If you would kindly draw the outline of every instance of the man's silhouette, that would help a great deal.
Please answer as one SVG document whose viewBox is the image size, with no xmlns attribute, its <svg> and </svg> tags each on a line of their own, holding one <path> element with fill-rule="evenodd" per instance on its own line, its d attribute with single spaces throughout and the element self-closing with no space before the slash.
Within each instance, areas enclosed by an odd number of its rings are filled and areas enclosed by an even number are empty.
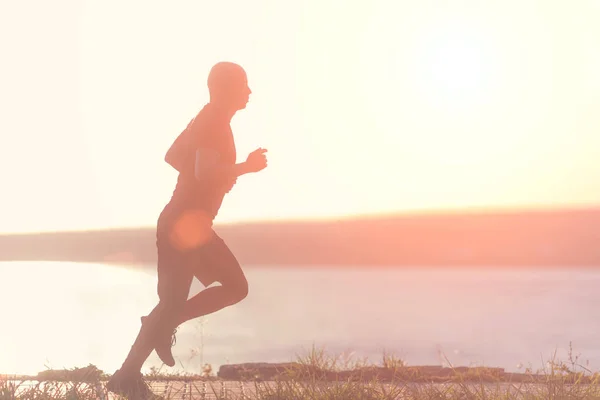
<svg viewBox="0 0 600 400">
<path fill-rule="evenodd" d="M 177 184 L 170 201 L 161 213 L 157 223 L 158 279 L 159 303 L 148 316 L 142 318 L 142 327 L 122 367 L 117 370 L 107 385 L 110 391 L 138 399 L 154 397 L 140 374 L 142 365 L 154 348 L 162 361 L 169 366 L 175 365 L 171 350 L 175 329 L 183 322 L 208 314 L 237 303 L 245 298 L 248 292 L 248 284 L 238 262 L 225 243 L 211 228 L 226 193 L 230 191 L 239 176 L 264 169 L 267 165 L 265 149 L 258 149 L 250 154 L 245 162 L 236 164 L 236 152 L 230 122 L 236 112 L 245 108 L 251 94 L 245 71 L 237 64 L 222 61 L 211 69 L 208 80 L 210 100 L 177 138 L 167 153 L 165 160 L 179 172 Z M 188 300 L 190 287 L 194 276 L 206 287 L 217 281 L 220 285 L 207 288 Z"/>
</svg>

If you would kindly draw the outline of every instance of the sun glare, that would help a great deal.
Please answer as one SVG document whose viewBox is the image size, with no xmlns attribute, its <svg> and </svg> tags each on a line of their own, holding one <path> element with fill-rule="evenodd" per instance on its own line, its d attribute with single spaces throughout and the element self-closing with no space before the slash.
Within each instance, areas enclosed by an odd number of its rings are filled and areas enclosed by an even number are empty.
<svg viewBox="0 0 600 400">
<path fill-rule="evenodd" d="M 542 136 L 553 89 L 552 51 L 546 44 L 547 27 L 540 21 L 510 14 L 505 15 L 512 25 L 510 32 L 498 23 L 496 12 L 507 12 L 503 10 L 466 9 L 462 11 L 433 12 L 425 7 L 407 8 L 403 14 L 393 13 L 391 3 L 374 14 L 363 38 L 361 59 L 363 75 L 362 84 L 365 104 L 385 145 L 386 157 L 400 158 L 420 165 L 419 173 L 423 180 L 432 179 L 446 173 L 454 173 L 454 187 L 470 187 L 474 182 L 499 176 L 508 176 L 527 165 L 526 149 L 544 142 Z M 517 184 L 518 176 L 513 176 L 513 183 Z M 507 167 L 506 159 L 512 160 Z"/>
<path fill-rule="evenodd" d="M 483 117 L 496 113 L 498 104 L 502 103 L 503 72 L 501 68 L 502 49 L 497 45 L 494 35 L 477 21 L 463 18 L 458 18 L 442 21 L 430 15 L 405 16 L 405 21 L 396 21 L 382 9 L 380 15 L 374 19 L 372 30 L 365 35 L 363 46 L 363 86 L 369 108 L 391 151 L 406 151 L 408 157 L 417 157 L 436 166 L 449 164 L 458 165 L 475 164 L 490 158 L 490 153 L 501 151 L 506 144 L 512 145 L 515 133 L 504 133 L 502 143 L 498 145 L 486 137 L 493 135 L 493 131 L 485 128 L 490 120 Z M 391 61 L 382 66 L 381 60 Z M 420 22 L 411 22 L 411 18 Z"/>
<path fill-rule="evenodd" d="M 492 68 L 486 57 L 486 52 L 482 44 L 478 43 L 475 35 L 462 32 L 442 31 L 424 41 L 423 48 L 423 53 L 415 62 L 415 82 L 419 89 L 432 103 L 436 103 L 441 107 L 453 107 L 476 106 L 478 102 L 485 101 L 485 96 L 489 94 L 491 83 L 494 78 Z"/>
</svg>

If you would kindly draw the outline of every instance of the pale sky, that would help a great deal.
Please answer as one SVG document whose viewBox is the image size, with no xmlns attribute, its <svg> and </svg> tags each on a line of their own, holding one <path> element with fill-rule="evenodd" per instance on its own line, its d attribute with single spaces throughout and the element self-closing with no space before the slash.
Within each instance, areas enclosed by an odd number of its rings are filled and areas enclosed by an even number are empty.
<svg viewBox="0 0 600 400">
<path fill-rule="evenodd" d="M 331 0 L 143 1 L 139 0 L 15 1 L 0 1 L 0 167 L 1 173 L 0 232 L 14 232 L 137 226 L 152 226 L 174 189 L 176 174 L 162 159 L 170 144 L 207 100 L 206 77 L 211 65 L 224 60 L 237 62 L 246 68 L 253 93 L 249 106 L 232 120 L 240 161 L 257 146 L 269 149 L 269 167 L 261 173 L 243 178 L 225 201 L 217 222 L 336 216 L 469 207 L 560 206 L 600 204 L 600 170 L 594 161 L 600 145 L 600 0 L 453 0 L 381 0 L 363 1 Z"/>
</svg>

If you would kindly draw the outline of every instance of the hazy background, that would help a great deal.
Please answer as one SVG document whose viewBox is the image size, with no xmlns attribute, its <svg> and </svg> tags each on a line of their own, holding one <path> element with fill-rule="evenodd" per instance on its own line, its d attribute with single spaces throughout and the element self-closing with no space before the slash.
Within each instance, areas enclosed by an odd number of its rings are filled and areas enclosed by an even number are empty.
<svg viewBox="0 0 600 400">
<path fill-rule="evenodd" d="M 270 167 L 259 175 L 243 178 L 227 199 L 218 222 L 391 212 L 400 210 L 597 203 L 600 198 L 600 173 L 593 158 L 600 144 L 597 133 L 600 125 L 600 4 L 597 0 L 561 1 L 390 1 L 351 2 L 330 0 L 286 1 L 44 1 L 0 2 L 0 110 L 0 167 L 3 183 L 0 232 L 13 232 L 152 225 L 173 190 L 176 174 L 162 159 L 171 142 L 207 100 L 206 77 L 211 65 L 222 60 L 236 61 L 246 68 L 253 93 L 249 107 L 233 119 L 240 161 L 259 145 L 269 149 Z"/>
<path fill-rule="evenodd" d="M 443 353 L 456 365 L 482 364 L 514 370 L 542 366 L 557 348 L 563 359 L 570 340 L 591 369 L 600 367 L 597 343 L 600 266 L 600 171 L 594 158 L 600 147 L 600 0 L 557 1 L 311 0 L 198 1 L 0 1 L 0 169 L 2 196 L 0 203 L 0 373 L 34 373 L 43 369 L 95 365 L 110 373 L 120 365 L 139 328 L 139 318 L 156 304 L 154 223 L 174 188 L 176 174 L 162 159 L 173 140 L 207 101 L 206 77 L 212 65 L 225 59 L 245 66 L 253 93 L 249 106 L 232 120 L 240 162 L 256 147 L 269 148 L 269 167 L 259 174 L 244 177 L 226 199 L 216 223 L 247 271 L 251 293 L 243 303 L 181 326 L 175 351 L 179 370 L 198 373 L 201 364 L 259 361 L 289 361 L 313 344 L 378 360 L 384 348 L 414 364 L 443 364 Z M 466 214 L 503 208 L 520 209 L 518 214 Z M 40 234 L 67 230 L 105 230 L 101 232 Z M 383 216 L 374 221 L 355 219 L 366 214 Z M 154 354 L 144 367 L 159 366 Z M 441 214 L 461 210 L 455 217 Z"/>
</svg>

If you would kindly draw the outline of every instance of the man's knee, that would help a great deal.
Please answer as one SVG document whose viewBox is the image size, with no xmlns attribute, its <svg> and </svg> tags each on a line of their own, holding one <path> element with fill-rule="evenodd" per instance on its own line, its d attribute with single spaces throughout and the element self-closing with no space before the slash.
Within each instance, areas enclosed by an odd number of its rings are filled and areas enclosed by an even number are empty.
<svg viewBox="0 0 600 400">
<path fill-rule="evenodd" d="M 248 295 L 248 284 L 246 280 L 244 279 L 243 283 L 238 290 L 238 296 L 239 300 L 238 301 L 244 300 Z"/>
<path fill-rule="evenodd" d="M 243 300 L 247 297 L 248 293 L 248 284 L 246 279 L 245 278 L 238 282 L 234 289 L 234 297 L 237 303 Z"/>
<path fill-rule="evenodd" d="M 235 281 L 231 282 L 226 282 L 223 286 L 229 291 L 232 303 L 233 304 L 237 303 L 243 300 L 247 297 L 248 293 L 248 283 L 246 279 L 242 276 L 241 278 Z"/>
</svg>

